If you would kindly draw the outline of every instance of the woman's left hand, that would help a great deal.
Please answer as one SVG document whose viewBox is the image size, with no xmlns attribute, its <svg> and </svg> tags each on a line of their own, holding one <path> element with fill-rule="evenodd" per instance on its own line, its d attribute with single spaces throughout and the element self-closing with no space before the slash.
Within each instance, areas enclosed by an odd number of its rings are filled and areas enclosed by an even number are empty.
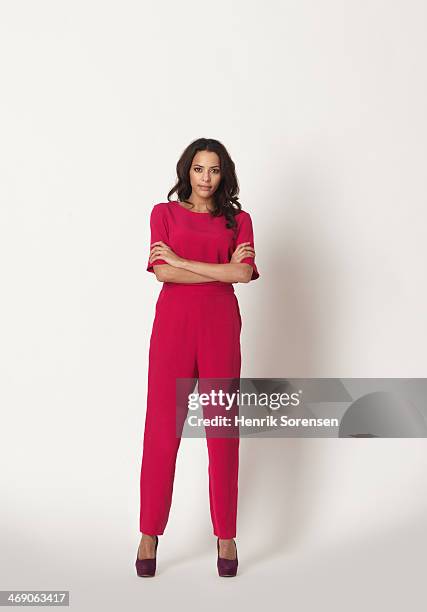
<svg viewBox="0 0 427 612">
<path fill-rule="evenodd" d="M 152 263 L 157 259 L 161 259 L 165 261 L 169 264 L 175 267 L 179 267 L 179 263 L 183 261 L 171 248 L 162 241 L 154 242 L 151 246 L 149 262 Z"/>
</svg>

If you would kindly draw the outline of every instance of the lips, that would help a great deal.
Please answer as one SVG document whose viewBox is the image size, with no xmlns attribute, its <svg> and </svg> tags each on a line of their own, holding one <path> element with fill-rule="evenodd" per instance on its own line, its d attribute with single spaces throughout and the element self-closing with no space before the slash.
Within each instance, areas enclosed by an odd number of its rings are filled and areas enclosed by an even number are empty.
<svg viewBox="0 0 427 612">
<path fill-rule="evenodd" d="M 212 187 L 204 186 L 199 186 L 201 189 L 206 190 L 210 190 L 211 188 Z"/>
</svg>

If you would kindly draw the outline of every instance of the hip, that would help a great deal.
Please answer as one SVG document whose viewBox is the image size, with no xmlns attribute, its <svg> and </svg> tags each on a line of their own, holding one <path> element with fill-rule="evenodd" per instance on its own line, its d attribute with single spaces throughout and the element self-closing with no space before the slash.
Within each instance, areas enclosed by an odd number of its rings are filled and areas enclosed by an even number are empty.
<svg viewBox="0 0 427 612">
<path fill-rule="evenodd" d="M 156 301 L 156 315 L 163 319 L 167 317 L 178 318 L 202 319 L 206 320 L 210 317 L 223 322 L 238 317 L 240 328 L 242 324 L 238 300 L 233 285 L 228 283 L 218 284 L 208 283 L 201 285 L 194 284 L 164 283 Z"/>
</svg>

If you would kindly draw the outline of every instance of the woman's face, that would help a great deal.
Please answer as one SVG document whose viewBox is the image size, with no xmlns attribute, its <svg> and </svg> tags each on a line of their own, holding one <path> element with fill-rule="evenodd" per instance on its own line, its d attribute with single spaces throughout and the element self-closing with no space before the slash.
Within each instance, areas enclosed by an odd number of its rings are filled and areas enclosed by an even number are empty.
<svg viewBox="0 0 427 612">
<path fill-rule="evenodd" d="M 210 198 L 218 187 L 221 180 L 220 160 L 217 153 L 208 151 L 198 151 L 195 155 L 193 159 L 189 174 L 192 188 L 192 193 L 197 195 L 202 198 Z"/>
</svg>

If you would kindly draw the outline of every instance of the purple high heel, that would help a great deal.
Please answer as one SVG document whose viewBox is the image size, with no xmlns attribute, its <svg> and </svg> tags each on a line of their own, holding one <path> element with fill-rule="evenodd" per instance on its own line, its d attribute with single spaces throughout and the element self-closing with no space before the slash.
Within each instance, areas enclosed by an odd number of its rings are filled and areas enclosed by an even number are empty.
<svg viewBox="0 0 427 612">
<path fill-rule="evenodd" d="M 155 556 L 154 558 L 142 559 L 138 559 L 138 551 L 137 554 L 137 558 L 135 564 L 138 577 L 154 577 L 156 570 L 156 560 L 157 548 L 159 540 L 156 534 Z"/>
<path fill-rule="evenodd" d="M 237 547 L 236 543 L 233 539 L 236 549 L 236 559 L 232 560 L 231 559 L 221 558 L 219 555 L 219 538 L 217 538 L 217 549 L 218 553 L 217 562 L 217 567 L 219 576 L 224 577 L 232 577 L 236 576 L 238 566 Z"/>
</svg>

